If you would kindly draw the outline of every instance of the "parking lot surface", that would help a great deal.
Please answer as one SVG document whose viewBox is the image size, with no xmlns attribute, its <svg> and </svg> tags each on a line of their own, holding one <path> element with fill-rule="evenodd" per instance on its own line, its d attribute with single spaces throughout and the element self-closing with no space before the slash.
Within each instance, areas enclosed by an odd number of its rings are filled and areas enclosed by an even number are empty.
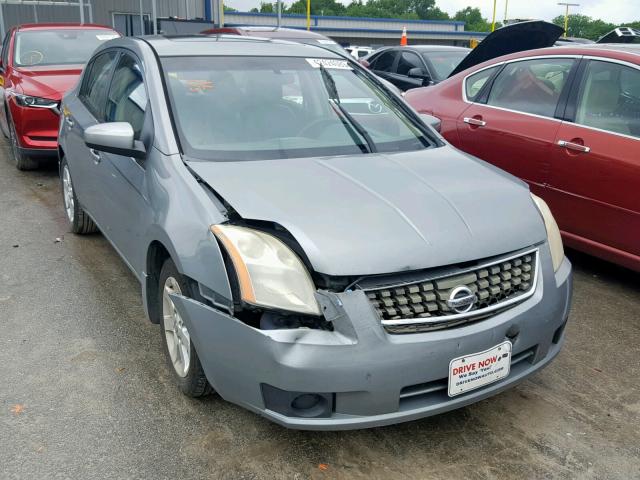
<svg viewBox="0 0 640 480">
<path fill-rule="evenodd" d="M 494 479 L 555 478 L 640 479 L 640 275 L 573 252 L 567 252 L 575 267 L 574 301 L 565 347 L 553 364 L 516 388 L 472 406 L 432 418 L 384 428 L 345 432 L 291 432 L 214 396 L 201 400 L 186 399 L 175 387 L 163 355 L 159 327 L 145 320 L 137 281 L 101 234 L 82 237 L 69 233 L 62 206 L 57 171 L 54 165 L 34 172 L 18 172 L 10 162 L 5 142 L 0 154 L 0 479 L 67 478 L 165 479 L 344 478 Z"/>
</svg>

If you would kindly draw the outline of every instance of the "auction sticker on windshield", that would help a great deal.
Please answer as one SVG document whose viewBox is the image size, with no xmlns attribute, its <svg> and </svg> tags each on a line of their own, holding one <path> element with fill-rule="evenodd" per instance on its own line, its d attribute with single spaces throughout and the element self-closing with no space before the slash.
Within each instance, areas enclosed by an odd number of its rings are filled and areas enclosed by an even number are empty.
<svg viewBox="0 0 640 480">
<path fill-rule="evenodd" d="M 349 63 L 345 60 L 341 60 L 320 58 L 306 58 L 307 62 L 314 68 L 319 68 L 322 66 L 327 69 L 345 69 L 349 70 L 353 69 L 349 65 Z"/>
<path fill-rule="evenodd" d="M 489 384 L 508 376 L 510 371 L 512 345 L 510 341 L 506 341 L 488 350 L 452 359 L 449 366 L 448 396 L 453 397 L 466 392 Z"/>
</svg>

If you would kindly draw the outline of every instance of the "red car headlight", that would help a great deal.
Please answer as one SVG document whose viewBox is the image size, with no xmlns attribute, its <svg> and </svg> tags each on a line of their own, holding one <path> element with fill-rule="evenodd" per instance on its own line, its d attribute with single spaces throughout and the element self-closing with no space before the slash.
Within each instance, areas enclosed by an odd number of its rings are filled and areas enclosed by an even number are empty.
<svg viewBox="0 0 640 480">
<path fill-rule="evenodd" d="M 53 109 L 57 110 L 58 108 L 59 102 L 55 100 L 33 96 L 15 93 L 13 95 L 17 104 L 24 107 L 45 108 Z"/>
</svg>

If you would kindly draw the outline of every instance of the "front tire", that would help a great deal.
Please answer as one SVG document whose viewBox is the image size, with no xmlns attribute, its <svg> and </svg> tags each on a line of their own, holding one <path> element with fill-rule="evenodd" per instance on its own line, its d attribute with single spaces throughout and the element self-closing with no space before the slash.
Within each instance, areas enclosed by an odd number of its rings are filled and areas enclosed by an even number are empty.
<svg viewBox="0 0 640 480">
<path fill-rule="evenodd" d="M 60 163 L 60 176 L 62 187 L 63 203 L 66 215 L 71 227 L 72 232 L 78 234 L 87 234 L 94 233 L 98 230 L 96 225 L 86 212 L 81 207 L 76 196 L 72 181 L 68 164 L 64 156 Z"/>
<path fill-rule="evenodd" d="M 173 293 L 187 296 L 191 296 L 191 289 L 187 280 L 178 270 L 170 257 L 163 264 L 159 278 L 158 299 L 158 311 L 161 316 L 159 323 L 166 358 L 178 386 L 183 393 L 190 397 L 202 397 L 214 392 L 207 379 L 203 370 L 189 332 L 186 325 L 169 295 Z"/>
<path fill-rule="evenodd" d="M 15 127 L 12 122 L 8 122 L 9 137 L 12 157 L 17 169 L 22 171 L 33 170 L 38 167 L 37 161 L 25 155 L 21 150 L 18 141 L 18 139 Z"/>
</svg>

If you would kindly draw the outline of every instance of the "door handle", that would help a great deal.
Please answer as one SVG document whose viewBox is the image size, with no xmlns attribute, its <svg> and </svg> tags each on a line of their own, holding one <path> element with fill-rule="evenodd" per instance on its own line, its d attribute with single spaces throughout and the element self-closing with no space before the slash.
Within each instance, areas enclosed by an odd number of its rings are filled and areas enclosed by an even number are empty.
<svg viewBox="0 0 640 480">
<path fill-rule="evenodd" d="M 557 143 L 558 146 L 571 150 L 584 153 L 589 153 L 591 148 L 581 144 L 563 140 L 559 140 Z"/>
<path fill-rule="evenodd" d="M 463 119 L 464 123 L 466 123 L 470 125 L 481 127 L 481 126 L 485 126 L 487 122 L 480 119 L 475 118 L 471 117 L 464 117 Z"/>
<path fill-rule="evenodd" d="M 89 150 L 91 154 L 94 158 L 94 163 L 96 164 L 100 163 L 101 159 L 101 157 L 100 152 L 92 148 L 89 149 Z"/>
</svg>

